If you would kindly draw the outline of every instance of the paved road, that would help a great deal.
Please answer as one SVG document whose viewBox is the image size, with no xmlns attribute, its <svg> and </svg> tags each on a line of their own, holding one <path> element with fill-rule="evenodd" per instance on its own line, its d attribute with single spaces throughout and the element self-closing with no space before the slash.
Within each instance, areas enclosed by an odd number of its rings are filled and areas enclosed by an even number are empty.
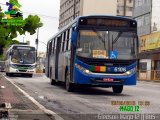
<svg viewBox="0 0 160 120">
<path fill-rule="evenodd" d="M 105 113 L 103 114 L 109 113 L 113 114 L 118 113 L 124 113 L 119 111 L 119 105 L 112 105 L 113 102 L 118 101 L 124 101 L 122 102 L 132 101 L 136 102 L 136 105 L 138 105 L 138 101 L 140 101 L 139 104 L 145 103 L 147 105 L 144 105 L 140 106 L 140 111 L 135 113 L 160 113 L 160 83 L 148 82 L 141 81 L 135 86 L 130 86 L 124 87 L 123 93 L 121 94 L 116 94 L 112 93 L 112 89 L 110 88 L 78 88 L 75 92 L 71 93 L 70 93 L 66 91 L 64 86 L 63 85 L 51 86 L 50 84 L 50 80 L 44 76 L 35 76 L 32 78 L 23 77 L 19 76 L 13 76 L 15 77 L 10 77 L 11 80 L 21 88 L 31 95 L 32 96 L 43 105 L 47 108 L 57 113 L 62 115 L 67 114 L 99 114 Z"/>
</svg>

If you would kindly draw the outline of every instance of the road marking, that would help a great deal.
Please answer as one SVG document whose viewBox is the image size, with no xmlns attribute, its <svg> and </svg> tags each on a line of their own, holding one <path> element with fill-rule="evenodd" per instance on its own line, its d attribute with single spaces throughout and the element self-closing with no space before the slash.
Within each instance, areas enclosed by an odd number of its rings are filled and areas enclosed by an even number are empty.
<svg viewBox="0 0 160 120">
<path fill-rule="evenodd" d="M 5 103 L 5 108 L 10 109 L 12 108 L 10 103 Z"/>
<path fill-rule="evenodd" d="M 58 115 L 54 112 L 46 108 L 37 101 L 27 93 L 16 85 L 15 83 L 5 76 L 3 75 L 5 78 L 6 79 L 12 84 L 20 91 L 29 99 L 43 111 L 47 114 L 52 115 L 54 116 L 56 120 L 65 120 L 63 118 Z"/>
</svg>

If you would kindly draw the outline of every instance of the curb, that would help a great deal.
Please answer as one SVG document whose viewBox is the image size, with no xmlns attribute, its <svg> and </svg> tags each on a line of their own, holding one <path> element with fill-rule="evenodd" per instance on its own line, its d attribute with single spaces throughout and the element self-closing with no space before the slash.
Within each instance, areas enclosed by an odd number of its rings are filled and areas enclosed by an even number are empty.
<svg viewBox="0 0 160 120">
<path fill-rule="evenodd" d="M 65 120 L 63 118 L 59 116 L 54 112 L 46 108 L 37 101 L 27 93 L 16 85 L 15 83 L 14 85 L 14 82 L 10 80 L 10 79 L 3 75 L 1 75 L 13 85 L 21 92 L 30 100 L 36 105 L 38 106 L 40 110 L 42 110 L 45 114 L 50 116 L 53 117 L 55 118 L 53 119 L 60 120 Z"/>
</svg>

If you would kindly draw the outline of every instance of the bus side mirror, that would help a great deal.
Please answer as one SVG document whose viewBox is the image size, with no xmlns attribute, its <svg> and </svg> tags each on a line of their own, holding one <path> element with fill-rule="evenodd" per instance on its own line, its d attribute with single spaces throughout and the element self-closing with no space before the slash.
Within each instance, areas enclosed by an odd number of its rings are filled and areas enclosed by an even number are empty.
<svg viewBox="0 0 160 120">
<path fill-rule="evenodd" d="M 77 30 L 76 27 L 73 27 L 72 30 L 71 42 L 72 42 L 75 47 L 76 45 L 77 34 Z"/>
<path fill-rule="evenodd" d="M 13 55 L 13 51 L 10 51 L 9 55 Z"/>
</svg>

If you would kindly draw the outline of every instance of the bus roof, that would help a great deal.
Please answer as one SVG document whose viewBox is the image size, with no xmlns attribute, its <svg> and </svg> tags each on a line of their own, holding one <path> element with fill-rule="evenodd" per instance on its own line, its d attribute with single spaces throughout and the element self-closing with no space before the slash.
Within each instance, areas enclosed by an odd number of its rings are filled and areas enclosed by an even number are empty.
<svg viewBox="0 0 160 120">
<path fill-rule="evenodd" d="M 8 52 L 15 46 L 19 46 L 30 47 L 34 47 L 34 48 L 36 47 L 28 45 L 18 44 L 13 44 L 8 48 L 7 52 Z"/>
<path fill-rule="evenodd" d="M 113 19 L 119 19 L 130 20 L 137 21 L 132 18 L 123 16 L 119 16 L 105 15 L 89 15 L 87 16 L 80 16 L 76 17 L 73 21 L 64 27 L 59 31 L 57 32 L 59 33 L 57 33 L 51 37 L 48 41 L 48 43 L 52 41 L 53 38 L 57 36 L 62 32 L 69 28 L 70 27 L 74 24 L 77 24 L 79 20 L 79 19 L 84 18 L 98 18 L 96 17 L 103 18 L 113 18 L 111 19 L 115 18 Z"/>
<path fill-rule="evenodd" d="M 97 18 L 95 17 L 104 18 L 109 18 L 120 19 L 133 20 L 135 19 L 128 17 L 124 16 L 120 16 L 106 15 L 89 15 L 87 16 L 81 16 L 77 17 L 77 19 L 84 18 Z"/>
</svg>

